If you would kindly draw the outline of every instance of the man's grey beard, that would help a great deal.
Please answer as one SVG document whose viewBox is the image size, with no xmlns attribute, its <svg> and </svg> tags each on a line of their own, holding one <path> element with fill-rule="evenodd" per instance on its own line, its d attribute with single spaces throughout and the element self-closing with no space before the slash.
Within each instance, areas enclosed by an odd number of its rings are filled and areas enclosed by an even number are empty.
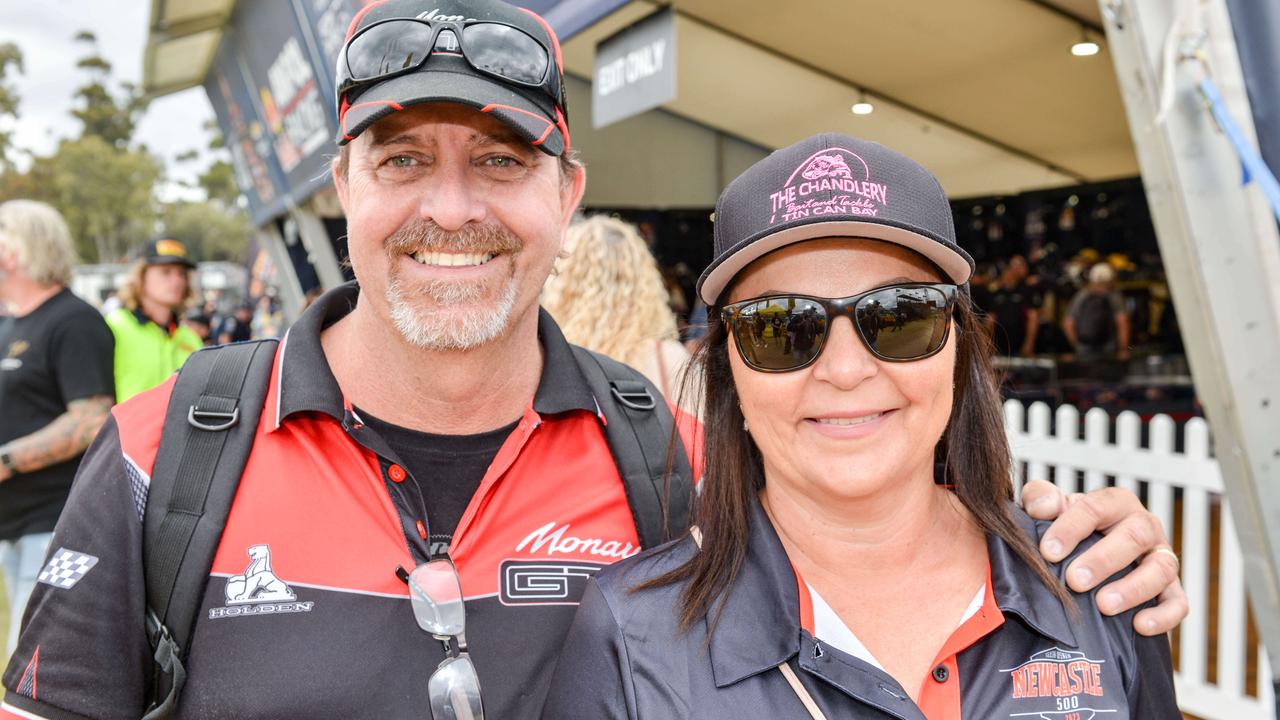
<svg viewBox="0 0 1280 720">
<path fill-rule="evenodd" d="M 411 298 L 407 296 L 399 278 L 393 278 L 387 288 L 386 297 L 391 310 L 391 318 L 396 328 L 407 342 L 417 347 L 433 350 L 468 350 L 495 340 L 507 327 L 516 297 L 515 282 L 506 282 L 497 303 L 490 307 L 477 304 L 481 290 L 476 285 L 435 281 L 416 297 L 426 298 L 439 307 L 430 309 L 417 307 Z M 470 308 L 453 307 L 471 304 Z"/>
<path fill-rule="evenodd" d="M 485 287 L 474 282 L 433 281 L 424 287 L 408 289 L 393 269 L 386 293 L 393 323 L 405 340 L 416 347 L 433 350 L 468 350 L 493 341 L 507 328 L 516 298 L 515 266 L 513 261 L 511 277 L 506 278 L 497 302 L 489 307 L 482 303 Z M 405 225 L 387 240 L 386 246 L 392 269 L 397 266 L 400 256 L 424 250 L 444 252 L 513 255 L 523 250 L 523 243 L 503 228 L 494 225 L 468 226 L 454 233 L 446 232 L 433 222 L 426 220 Z"/>
</svg>

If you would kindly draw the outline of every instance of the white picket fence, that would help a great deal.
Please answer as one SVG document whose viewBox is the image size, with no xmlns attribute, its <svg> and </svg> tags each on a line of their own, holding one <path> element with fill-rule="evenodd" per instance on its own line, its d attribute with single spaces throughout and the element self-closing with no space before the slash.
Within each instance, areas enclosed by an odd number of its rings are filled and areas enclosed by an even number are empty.
<svg viewBox="0 0 1280 720">
<path fill-rule="evenodd" d="M 1090 490 L 1113 484 L 1135 491 L 1145 487 L 1147 507 L 1160 518 L 1172 538 L 1175 526 L 1175 490 L 1181 490 L 1179 537 L 1172 540 L 1180 550 L 1182 577 L 1191 612 L 1181 625 L 1178 638 L 1179 661 L 1175 679 L 1180 706 L 1186 712 L 1210 720 L 1273 720 L 1276 710 L 1271 672 L 1265 650 L 1258 644 L 1256 693 L 1246 692 L 1247 645 L 1246 632 L 1246 600 L 1242 559 L 1217 463 L 1211 454 L 1208 424 L 1201 418 L 1190 419 L 1184 427 L 1183 452 L 1175 452 L 1176 422 L 1162 414 L 1150 419 L 1147 446 L 1140 445 L 1142 422 L 1136 412 L 1124 411 L 1115 418 L 1115 442 L 1111 441 L 1111 419 L 1103 409 L 1093 408 L 1084 415 L 1084 433 L 1080 433 L 1080 411 L 1064 404 L 1053 411 L 1041 402 L 1026 407 L 1014 399 L 1004 403 L 1005 425 L 1017 463 L 1015 488 L 1029 479 L 1052 479 L 1067 492 Z M 1217 569 L 1216 658 L 1216 678 L 1209 682 L 1210 596 L 1211 566 Z M 1211 513 L 1221 508 L 1216 564 L 1211 556 Z"/>
</svg>

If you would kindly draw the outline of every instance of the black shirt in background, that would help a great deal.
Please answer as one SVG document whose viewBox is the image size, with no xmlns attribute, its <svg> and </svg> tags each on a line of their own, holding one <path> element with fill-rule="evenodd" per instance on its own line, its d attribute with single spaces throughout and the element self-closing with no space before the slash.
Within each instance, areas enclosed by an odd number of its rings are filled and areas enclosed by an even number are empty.
<svg viewBox="0 0 1280 720">
<path fill-rule="evenodd" d="M 410 477 L 418 483 L 425 503 L 432 555 L 446 551 L 454 533 L 472 497 L 482 482 L 489 466 L 518 422 L 484 433 L 469 435 L 443 435 L 421 432 L 388 423 L 370 415 L 363 410 L 355 409 L 361 420 L 384 440 L 401 460 Z"/>
<path fill-rule="evenodd" d="M 1030 309 L 1038 309 L 1043 299 L 1042 293 L 1036 288 L 1021 282 L 1013 287 L 1007 287 L 995 283 L 983 288 L 974 288 L 972 292 L 973 301 L 981 310 L 993 316 L 995 323 L 993 340 L 997 354 L 1005 356 L 1015 357 L 1019 355 L 1027 334 L 1026 321 L 1026 312 Z"/>
<path fill-rule="evenodd" d="M 100 314 L 65 288 L 29 314 L 11 320 L 0 336 L 0 446 L 42 429 L 65 412 L 71 401 L 102 395 L 115 398 L 113 370 L 114 337 Z M 64 506 L 80 460 L 80 456 L 31 473 L 18 474 L 0 484 L 0 541 L 52 530 Z"/>
</svg>

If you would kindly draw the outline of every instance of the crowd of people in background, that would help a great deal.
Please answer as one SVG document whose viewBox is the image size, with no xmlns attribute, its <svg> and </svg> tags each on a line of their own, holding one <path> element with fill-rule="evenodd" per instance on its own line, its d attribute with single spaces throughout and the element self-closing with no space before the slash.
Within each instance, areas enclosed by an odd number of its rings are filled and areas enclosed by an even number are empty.
<svg viewBox="0 0 1280 720">
<path fill-rule="evenodd" d="M 0 557 L 10 612 L 0 622 L 7 630 L 6 656 L 16 641 L 21 614 L 48 551 L 54 525 L 66 501 L 80 457 L 103 424 L 113 404 L 127 400 L 166 381 L 200 347 L 277 336 L 284 329 L 280 305 L 273 293 L 234 305 L 231 313 L 220 312 L 221 297 L 217 292 L 202 297 L 193 279 L 197 266 L 180 242 L 170 239 L 151 240 L 139 250 L 123 284 L 98 310 L 69 290 L 77 260 L 65 219 L 52 207 L 39 201 L 15 200 L 0 204 L 0 394 L 4 412 L 0 412 Z"/>
<path fill-rule="evenodd" d="M 1139 278 L 1131 261 L 1117 254 L 1102 260 L 1092 249 L 1085 249 L 1061 268 L 1033 267 L 1022 254 L 981 267 L 973 282 L 973 303 L 985 313 L 1000 355 L 1011 357 L 1051 356 L 1083 362 L 1128 361 L 1135 345 L 1152 354 L 1177 352 L 1182 348 L 1173 310 L 1162 278 Z"/>
</svg>

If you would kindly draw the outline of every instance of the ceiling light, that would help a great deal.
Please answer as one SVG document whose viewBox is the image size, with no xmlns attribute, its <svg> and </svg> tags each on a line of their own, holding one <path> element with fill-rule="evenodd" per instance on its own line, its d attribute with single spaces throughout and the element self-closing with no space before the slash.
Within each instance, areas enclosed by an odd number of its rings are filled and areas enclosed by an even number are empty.
<svg viewBox="0 0 1280 720">
<path fill-rule="evenodd" d="M 859 100 L 851 106 L 852 113 L 858 115 L 870 115 L 874 110 L 874 106 L 868 101 L 864 92 L 860 92 Z"/>
<path fill-rule="evenodd" d="M 1071 52 L 1073 56 L 1084 57 L 1096 55 L 1100 49 L 1099 44 L 1089 38 L 1087 29 L 1081 27 L 1081 38 L 1071 46 Z"/>
</svg>

